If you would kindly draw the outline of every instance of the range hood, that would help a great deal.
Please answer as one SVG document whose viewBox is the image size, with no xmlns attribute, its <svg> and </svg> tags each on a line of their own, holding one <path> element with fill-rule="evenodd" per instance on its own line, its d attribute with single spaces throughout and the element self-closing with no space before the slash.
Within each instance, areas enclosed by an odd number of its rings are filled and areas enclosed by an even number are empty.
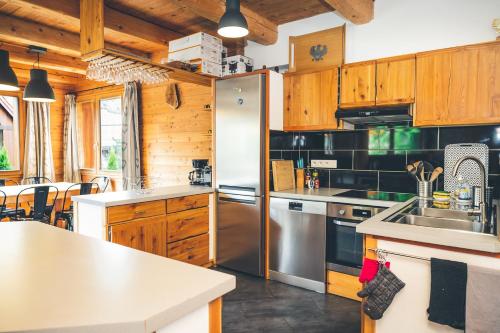
<svg viewBox="0 0 500 333">
<path fill-rule="evenodd" d="M 366 108 L 344 109 L 338 109 L 335 115 L 338 121 L 342 120 L 355 125 L 362 124 L 375 124 L 396 123 L 412 121 L 412 104 L 402 105 L 392 107 L 380 107 Z"/>
</svg>

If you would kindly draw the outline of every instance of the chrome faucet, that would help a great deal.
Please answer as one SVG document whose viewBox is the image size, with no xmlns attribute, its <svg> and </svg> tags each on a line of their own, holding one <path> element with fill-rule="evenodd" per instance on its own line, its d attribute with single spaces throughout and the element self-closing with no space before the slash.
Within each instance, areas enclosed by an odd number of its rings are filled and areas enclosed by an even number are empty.
<svg viewBox="0 0 500 333">
<path fill-rule="evenodd" d="M 471 215 L 480 215 L 480 222 L 483 224 L 487 223 L 487 210 L 485 197 L 486 185 L 486 173 L 485 168 L 482 162 L 478 158 L 471 156 L 465 156 L 458 160 L 454 166 L 452 174 L 456 177 L 458 170 L 460 166 L 464 161 L 469 160 L 475 161 L 478 165 L 480 170 L 481 182 L 481 189 L 479 206 L 479 210 L 472 209 L 469 213 Z"/>
</svg>

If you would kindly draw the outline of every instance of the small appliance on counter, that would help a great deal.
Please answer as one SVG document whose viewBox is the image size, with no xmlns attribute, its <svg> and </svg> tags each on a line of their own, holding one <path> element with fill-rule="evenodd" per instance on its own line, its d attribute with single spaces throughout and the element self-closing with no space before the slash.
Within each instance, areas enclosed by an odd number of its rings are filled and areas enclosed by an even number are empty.
<svg viewBox="0 0 500 333">
<path fill-rule="evenodd" d="M 188 178 L 191 185 L 211 186 L 212 172 L 211 166 L 208 165 L 208 159 L 193 159 L 192 162 L 193 170 L 189 174 Z"/>
</svg>

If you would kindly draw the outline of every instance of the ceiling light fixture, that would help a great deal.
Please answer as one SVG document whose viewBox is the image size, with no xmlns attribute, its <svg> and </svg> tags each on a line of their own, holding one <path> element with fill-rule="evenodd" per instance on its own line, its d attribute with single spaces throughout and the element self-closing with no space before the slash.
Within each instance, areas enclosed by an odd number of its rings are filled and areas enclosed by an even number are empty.
<svg viewBox="0 0 500 333">
<path fill-rule="evenodd" d="M 37 53 L 37 58 L 38 68 L 32 68 L 30 71 L 30 80 L 27 85 L 24 91 L 23 100 L 27 101 L 38 102 L 55 102 L 55 97 L 54 92 L 50 85 L 48 81 L 48 76 L 47 71 L 41 69 L 39 64 L 40 54 L 45 54 L 47 50 L 44 48 L 33 46 L 29 46 L 28 50 L 31 53 Z"/>
<path fill-rule="evenodd" d="M 224 37 L 231 38 L 239 38 L 245 36 L 249 34 L 247 21 L 240 11 L 240 0 L 226 0 L 226 10 L 224 14 L 219 21 L 218 34 Z"/>
<path fill-rule="evenodd" d="M 9 52 L 4 50 L 0 50 L 0 91 L 18 91 L 20 90 L 17 77 L 14 72 L 9 63 Z"/>
</svg>

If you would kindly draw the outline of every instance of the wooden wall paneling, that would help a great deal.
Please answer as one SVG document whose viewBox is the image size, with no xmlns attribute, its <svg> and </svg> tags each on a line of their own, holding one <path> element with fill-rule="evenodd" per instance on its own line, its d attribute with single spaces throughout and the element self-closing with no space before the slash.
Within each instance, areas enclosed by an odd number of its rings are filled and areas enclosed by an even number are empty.
<svg viewBox="0 0 500 333">
<path fill-rule="evenodd" d="M 140 117 L 140 122 L 142 126 L 141 151 L 143 175 L 157 178 L 161 185 L 173 185 L 188 184 L 188 173 L 192 168 L 191 159 L 209 159 L 210 164 L 212 160 L 212 111 L 210 107 L 212 100 L 212 91 L 211 87 L 179 82 L 181 105 L 177 110 L 171 109 L 166 102 L 166 84 L 156 85 L 146 85 L 141 88 L 142 110 Z"/>
<path fill-rule="evenodd" d="M 377 60 L 376 69 L 376 80 L 377 84 L 376 95 L 376 105 L 405 104 L 409 104 L 414 102 L 415 98 L 415 54 L 394 59 L 387 59 Z"/>
</svg>

